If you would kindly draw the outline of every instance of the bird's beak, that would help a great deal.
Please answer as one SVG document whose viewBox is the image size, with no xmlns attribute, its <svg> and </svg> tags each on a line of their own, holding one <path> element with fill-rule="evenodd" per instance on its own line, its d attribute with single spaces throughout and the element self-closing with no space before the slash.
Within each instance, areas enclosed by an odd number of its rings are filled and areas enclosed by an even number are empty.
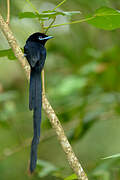
<svg viewBox="0 0 120 180">
<path fill-rule="evenodd" d="M 54 37 L 52 36 L 48 36 L 42 39 L 46 40 L 51 39 Z"/>
<path fill-rule="evenodd" d="M 38 38 L 41 40 L 45 40 L 52 39 L 54 37 L 52 36 L 48 36 L 43 38 Z"/>
</svg>

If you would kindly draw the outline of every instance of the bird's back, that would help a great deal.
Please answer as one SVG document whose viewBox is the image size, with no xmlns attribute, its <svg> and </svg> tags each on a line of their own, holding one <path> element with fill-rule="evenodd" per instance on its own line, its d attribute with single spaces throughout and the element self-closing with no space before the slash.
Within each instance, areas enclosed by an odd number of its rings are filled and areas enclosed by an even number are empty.
<svg viewBox="0 0 120 180">
<path fill-rule="evenodd" d="M 37 68 L 38 66 L 41 70 L 43 67 L 45 62 L 46 56 L 46 50 L 45 48 L 41 43 L 37 42 L 30 42 L 32 41 L 28 42 L 30 41 L 26 42 L 26 43 L 24 47 L 24 52 L 29 63 L 32 68 L 34 68 L 36 65 L 37 63 Z"/>
</svg>

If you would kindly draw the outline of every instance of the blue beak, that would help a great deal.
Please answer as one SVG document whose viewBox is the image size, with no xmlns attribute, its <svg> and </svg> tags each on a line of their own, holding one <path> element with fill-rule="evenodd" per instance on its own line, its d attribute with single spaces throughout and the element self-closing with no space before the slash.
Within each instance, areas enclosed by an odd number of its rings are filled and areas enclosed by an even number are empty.
<svg viewBox="0 0 120 180">
<path fill-rule="evenodd" d="M 40 38 L 38 39 L 40 40 L 45 40 L 52 39 L 54 37 L 52 36 L 46 36 L 48 37 Z"/>
</svg>

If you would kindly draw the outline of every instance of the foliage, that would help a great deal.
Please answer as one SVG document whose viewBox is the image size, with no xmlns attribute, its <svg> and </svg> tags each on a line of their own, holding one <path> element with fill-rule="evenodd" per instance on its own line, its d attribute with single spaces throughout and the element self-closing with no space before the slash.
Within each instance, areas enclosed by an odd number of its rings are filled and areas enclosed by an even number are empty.
<svg viewBox="0 0 120 180">
<path fill-rule="evenodd" d="M 115 29 L 120 28 L 120 11 L 110 8 L 106 7 L 101 8 L 97 9 L 93 17 L 95 17 L 91 20 L 87 22 L 99 28 L 107 30 L 111 30 Z M 89 17 L 91 17 L 90 15 Z"/>
<path fill-rule="evenodd" d="M 77 178 L 76 174 L 73 174 L 69 176 L 64 179 L 65 180 L 73 180 L 77 179 Z"/>
<path fill-rule="evenodd" d="M 39 13 L 27 12 L 21 13 L 19 14 L 19 18 L 38 18 L 40 20 L 50 20 L 48 19 L 53 18 L 59 15 L 66 16 L 72 16 L 70 15 L 81 13 L 78 11 L 73 11 L 67 12 L 57 11 L 51 10 L 53 11 L 48 10 L 50 11 L 42 11 L 44 12 L 37 14 Z"/>
<path fill-rule="evenodd" d="M 13 49 L 8 49 L 4 50 L 0 50 L 0 57 L 8 57 L 9 60 L 13 60 L 16 59 L 16 58 L 12 50 Z"/>
</svg>

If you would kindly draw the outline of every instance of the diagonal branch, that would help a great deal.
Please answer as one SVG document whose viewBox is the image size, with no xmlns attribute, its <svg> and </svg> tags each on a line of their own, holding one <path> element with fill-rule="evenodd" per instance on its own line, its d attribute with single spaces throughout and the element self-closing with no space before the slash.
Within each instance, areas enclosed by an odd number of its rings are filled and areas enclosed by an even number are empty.
<svg viewBox="0 0 120 180">
<path fill-rule="evenodd" d="M 68 141 L 66 136 L 65 135 L 64 131 L 55 113 L 45 95 L 43 93 L 43 99 L 42 97 L 43 104 L 43 108 L 48 117 L 50 121 L 52 126 L 56 132 L 57 135 L 61 145 L 66 155 L 68 161 L 71 167 L 76 174 L 79 180 L 88 180 L 88 179 L 82 167 L 74 153 L 71 146 Z M 14 53 L 17 58 L 25 71 L 27 79 L 29 80 L 29 75 L 30 69 L 21 50 L 12 32 L 9 27 L 4 20 L 0 14 L 0 27 L 3 33 L 8 41 L 9 44 L 13 50 Z"/>
</svg>

